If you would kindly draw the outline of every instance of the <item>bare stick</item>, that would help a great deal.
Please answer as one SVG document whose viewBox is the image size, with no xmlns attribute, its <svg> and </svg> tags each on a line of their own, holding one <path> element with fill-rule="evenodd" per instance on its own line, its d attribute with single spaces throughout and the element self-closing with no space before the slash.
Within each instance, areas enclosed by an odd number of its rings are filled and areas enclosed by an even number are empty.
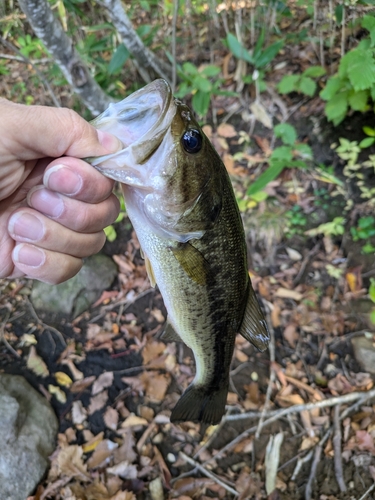
<svg viewBox="0 0 375 500">
<path fill-rule="evenodd" d="M 6 347 L 16 358 L 20 359 L 21 357 L 13 348 L 6 339 L 5 336 L 5 327 L 9 319 L 10 315 L 10 311 L 8 311 L 5 318 L 1 324 L 0 327 L 0 343 L 3 342 Z"/>
<path fill-rule="evenodd" d="M 32 315 L 33 315 L 38 324 L 44 328 L 44 329 L 49 330 L 54 333 L 58 336 L 62 344 L 66 347 L 66 342 L 62 333 L 54 327 L 51 326 L 43 322 L 38 316 L 30 300 L 26 299 L 27 302 Z"/>
<path fill-rule="evenodd" d="M 19 58 L 21 61 L 31 65 L 34 70 L 48 91 L 52 99 L 52 100 L 56 107 L 61 107 L 61 103 L 58 98 L 54 93 L 51 86 L 44 76 L 30 59 L 25 56 L 11 43 L 0 36 L 0 40 L 3 45 L 18 54 Z"/>
<path fill-rule="evenodd" d="M 375 388 L 367 392 L 355 392 L 320 401 L 292 406 L 287 408 L 267 412 L 266 415 L 269 419 L 265 421 L 265 425 L 274 421 L 291 413 L 299 412 L 307 410 L 308 411 L 317 408 L 323 408 L 350 403 L 362 399 L 362 398 L 366 400 L 375 397 Z M 247 412 L 241 414 L 225 416 L 225 421 L 232 421 L 241 420 L 249 418 L 259 418 L 260 414 L 259 412 Z"/>
<path fill-rule="evenodd" d="M 255 436 L 256 439 L 259 439 L 260 434 L 262 430 L 263 422 L 265 418 L 265 414 L 269 406 L 271 396 L 273 387 L 275 380 L 275 371 L 273 367 L 275 362 L 275 344 L 274 331 L 271 320 L 269 308 L 267 306 L 267 322 L 270 333 L 270 342 L 269 346 L 270 358 L 270 376 L 268 385 L 266 395 L 264 406 L 260 417 L 257 430 Z"/>
<path fill-rule="evenodd" d="M 340 413 L 340 405 L 334 406 L 334 434 L 333 438 L 334 458 L 334 464 L 336 479 L 338 483 L 341 492 L 346 492 L 347 490 L 344 480 L 343 475 L 342 461 L 341 450 L 341 444 L 342 436 L 341 432 Z"/>
<path fill-rule="evenodd" d="M 193 459 L 191 458 L 181 451 L 180 451 L 179 455 L 180 453 L 181 458 L 193 466 L 207 477 L 208 477 L 214 480 L 214 481 L 236 497 L 238 497 L 239 493 L 231 487 L 225 483 L 214 474 L 209 471 L 204 467 Z"/>
<path fill-rule="evenodd" d="M 322 449 L 322 445 L 319 444 L 316 448 L 315 451 L 314 457 L 311 468 L 310 474 L 307 485 L 306 484 L 305 496 L 305 500 L 311 500 L 312 496 L 312 491 L 313 483 L 315 479 L 317 466 L 320 460 Z"/>
<path fill-rule="evenodd" d="M 375 489 L 375 482 L 360 498 L 359 500 L 365 500 L 370 493 Z"/>
</svg>

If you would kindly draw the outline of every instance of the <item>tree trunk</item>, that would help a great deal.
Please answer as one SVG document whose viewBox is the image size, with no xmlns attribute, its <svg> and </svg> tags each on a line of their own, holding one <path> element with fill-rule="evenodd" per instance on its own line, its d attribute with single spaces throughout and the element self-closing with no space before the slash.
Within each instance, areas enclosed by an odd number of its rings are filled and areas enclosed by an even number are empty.
<svg viewBox="0 0 375 500">
<path fill-rule="evenodd" d="M 161 77 L 170 82 L 172 75 L 172 69 L 169 63 L 166 63 L 160 60 L 145 46 L 133 27 L 122 5 L 121 0 L 101 0 L 99 3 L 107 8 L 109 17 L 121 36 L 124 44 L 133 57 L 137 68 L 142 77 L 146 82 L 150 82 L 155 76 Z"/>
<path fill-rule="evenodd" d="M 103 91 L 91 75 L 89 70 L 78 54 L 73 45 L 73 41 L 66 35 L 60 23 L 55 17 L 47 1 L 48 0 L 19 0 L 19 4 L 26 16 L 35 34 L 44 44 L 59 66 L 68 82 L 72 87 L 75 93 L 79 95 L 83 102 L 91 112 L 95 115 L 99 114 L 107 108 L 111 100 Z"/>
</svg>

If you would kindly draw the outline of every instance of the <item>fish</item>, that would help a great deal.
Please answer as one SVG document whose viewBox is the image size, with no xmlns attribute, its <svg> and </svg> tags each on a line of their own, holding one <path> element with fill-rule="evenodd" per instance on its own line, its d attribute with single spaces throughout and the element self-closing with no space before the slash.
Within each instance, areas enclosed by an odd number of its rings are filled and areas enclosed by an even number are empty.
<svg viewBox="0 0 375 500">
<path fill-rule="evenodd" d="M 151 285 L 159 288 L 168 314 L 166 324 L 161 337 L 162 341 L 182 341 L 194 352 L 196 375 L 172 410 L 170 420 L 175 423 L 190 421 L 216 425 L 224 415 L 229 385 L 230 369 L 237 332 L 261 351 L 267 348 L 270 337 L 266 321 L 257 299 L 249 276 L 244 228 L 230 179 L 222 160 L 202 130 L 188 106 L 173 96 L 170 86 L 164 79 L 158 79 L 132 94 L 120 102 L 114 103 L 91 123 L 97 128 L 111 133 L 120 139 L 124 148 L 117 153 L 89 159 L 90 163 L 104 175 L 121 183 L 127 213 L 137 235 Z"/>
</svg>

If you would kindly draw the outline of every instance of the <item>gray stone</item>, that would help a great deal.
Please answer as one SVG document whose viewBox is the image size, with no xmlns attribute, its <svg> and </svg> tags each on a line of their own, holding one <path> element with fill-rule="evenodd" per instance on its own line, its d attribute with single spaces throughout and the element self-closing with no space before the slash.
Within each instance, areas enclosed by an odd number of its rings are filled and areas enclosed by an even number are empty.
<svg viewBox="0 0 375 500">
<path fill-rule="evenodd" d="M 369 373 L 375 374 L 375 347 L 372 338 L 368 338 L 365 336 L 359 336 L 351 339 L 352 347 L 353 345 L 354 356 L 356 360 L 360 365 L 362 370 Z"/>
<path fill-rule="evenodd" d="M 30 385 L 23 377 L 5 374 L 0 374 L 0 500 L 25 500 L 33 491 L 42 478 L 49 464 L 49 457 L 55 448 L 58 426 L 57 418 L 47 400 L 36 391 Z"/>
<path fill-rule="evenodd" d="M 117 268 L 112 259 L 102 254 L 97 254 L 86 259 L 84 265 L 77 275 L 65 282 L 57 285 L 50 285 L 40 282 L 35 281 L 33 285 L 31 296 L 31 300 L 36 310 L 38 311 L 53 313 L 58 313 L 75 317 L 87 309 L 99 298 L 103 291 L 111 285 L 117 273 Z"/>
</svg>

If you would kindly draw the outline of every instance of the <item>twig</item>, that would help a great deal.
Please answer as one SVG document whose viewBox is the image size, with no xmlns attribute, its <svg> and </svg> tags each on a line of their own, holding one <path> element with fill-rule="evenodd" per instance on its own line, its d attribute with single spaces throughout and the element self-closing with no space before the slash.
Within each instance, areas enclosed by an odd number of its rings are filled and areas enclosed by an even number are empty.
<svg viewBox="0 0 375 500">
<path fill-rule="evenodd" d="M 103 311 L 93 318 L 90 319 L 89 323 L 93 323 L 99 319 L 100 319 L 108 312 L 119 306 L 124 305 L 123 309 L 123 313 L 126 310 L 137 301 L 148 294 L 153 292 L 156 291 L 152 288 L 148 288 L 148 289 L 141 292 L 135 297 L 131 300 L 127 299 L 121 300 L 117 302 L 104 307 L 102 310 Z"/>
<path fill-rule="evenodd" d="M 270 374 L 269 381 L 266 393 L 265 403 L 260 417 L 257 430 L 255 435 L 255 439 L 259 439 L 260 434 L 262 430 L 263 422 L 265 418 L 265 415 L 269 406 L 271 396 L 273 387 L 275 380 L 275 372 L 274 368 L 275 358 L 275 341 L 274 332 L 270 315 L 270 311 L 267 306 L 267 322 L 270 333 L 270 342 L 269 346 L 270 360 Z"/>
<path fill-rule="evenodd" d="M 291 481 L 295 481 L 296 477 L 298 476 L 299 472 L 302 467 L 303 464 L 309 461 L 310 461 L 313 456 L 313 450 L 310 450 L 303 458 L 297 457 L 296 457 L 298 460 L 292 475 L 291 477 Z"/>
<path fill-rule="evenodd" d="M 21 357 L 13 348 L 6 339 L 5 336 L 5 326 L 7 323 L 9 319 L 10 315 L 10 311 L 8 311 L 5 318 L 1 324 L 0 327 L 0 343 L 3 342 L 6 347 L 16 358 L 20 359 Z"/>
<path fill-rule="evenodd" d="M 265 414 L 270 418 L 263 423 L 266 425 L 288 414 L 308 410 L 308 411 L 317 408 L 322 408 L 331 407 L 340 404 L 346 404 L 361 399 L 369 399 L 375 397 L 375 388 L 367 392 L 355 392 L 320 401 L 309 403 L 291 406 L 287 408 L 271 411 Z M 259 412 L 247 412 L 241 414 L 225 416 L 225 421 L 232 421 L 241 420 L 249 418 L 259 418 L 260 414 Z"/>
<path fill-rule="evenodd" d="M 334 434 L 333 438 L 334 460 L 334 464 L 336 479 L 339 486 L 341 492 L 345 492 L 347 491 L 343 476 L 343 472 L 341 450 L 341 443 L 342 435 L 341 431 L 340 414 L 340 405 L 334 406 Z"/>
<path fill-rule="evenodd" d="M 54 93 L 49 83 L 44 76 L 30 59 L 23 55 L 13 44 L 6 40 L 0 35 L 0 41 L 4 46 L 18 54 L 18 55 L 25 63 L 30 64 L 44 85 L 48 91 L 56 107 L 61 107 L 61 103 L 57 97 Z"/>
<path fill-rule="evenodd" d="M 320 460 L 322 449 L 322 445 L 319 444 L 316 448 L 315 451 L 314 458 L 311 467 L 311 469 L 305 492 L 305 500 L 311 500 L 312 496 L 312 491 L 313 483 L 315 479 L 317 467 Z"/>
<path fill-rule="evenodd" d="M 360 498 L 359 500 L 365 500 L 370 493 L 375 489 L 375 482 Z"/>
<path fill-rule="evenodd" d="M 214 474 L 209 471 L 204 467 L 193 459 L 186 455 L 184 452 L 180 451 L 180 457 L 198 470 L 206 476 L 212 479 L 218 484 L 228 491 L 230 493 L 236 497 L 239 496 L 239 493 L 231 487 L 225 483 Z"/>
<path fill-rule="evenodd" d="M 62 333 L 54 327 L 51 326 L 43 322 L 38 316 L 30 300 L 26 298 L 26 302 L 28 303 L 30 311 L 33 316 L 39 325 L 43 327 L 44 329 L 49 330 L 54 333 L 58 336 L 61 342 L 65 347 L 67 346 L 66 342 Z"/>
<path fill-rule="evenodd" d="M 14 56 L 10 54 L 2 53 L 0 53 L 0 59 L 5 59 L 12 60 L 20 62 L 28 63 L 30 62 L 26 61 L 24 56 Z M 52 62 L 51 58 L 46 57 L 46 58 L 37 59 L 32 61 L 32 64 L 43 64 Z"/>
</svg>

